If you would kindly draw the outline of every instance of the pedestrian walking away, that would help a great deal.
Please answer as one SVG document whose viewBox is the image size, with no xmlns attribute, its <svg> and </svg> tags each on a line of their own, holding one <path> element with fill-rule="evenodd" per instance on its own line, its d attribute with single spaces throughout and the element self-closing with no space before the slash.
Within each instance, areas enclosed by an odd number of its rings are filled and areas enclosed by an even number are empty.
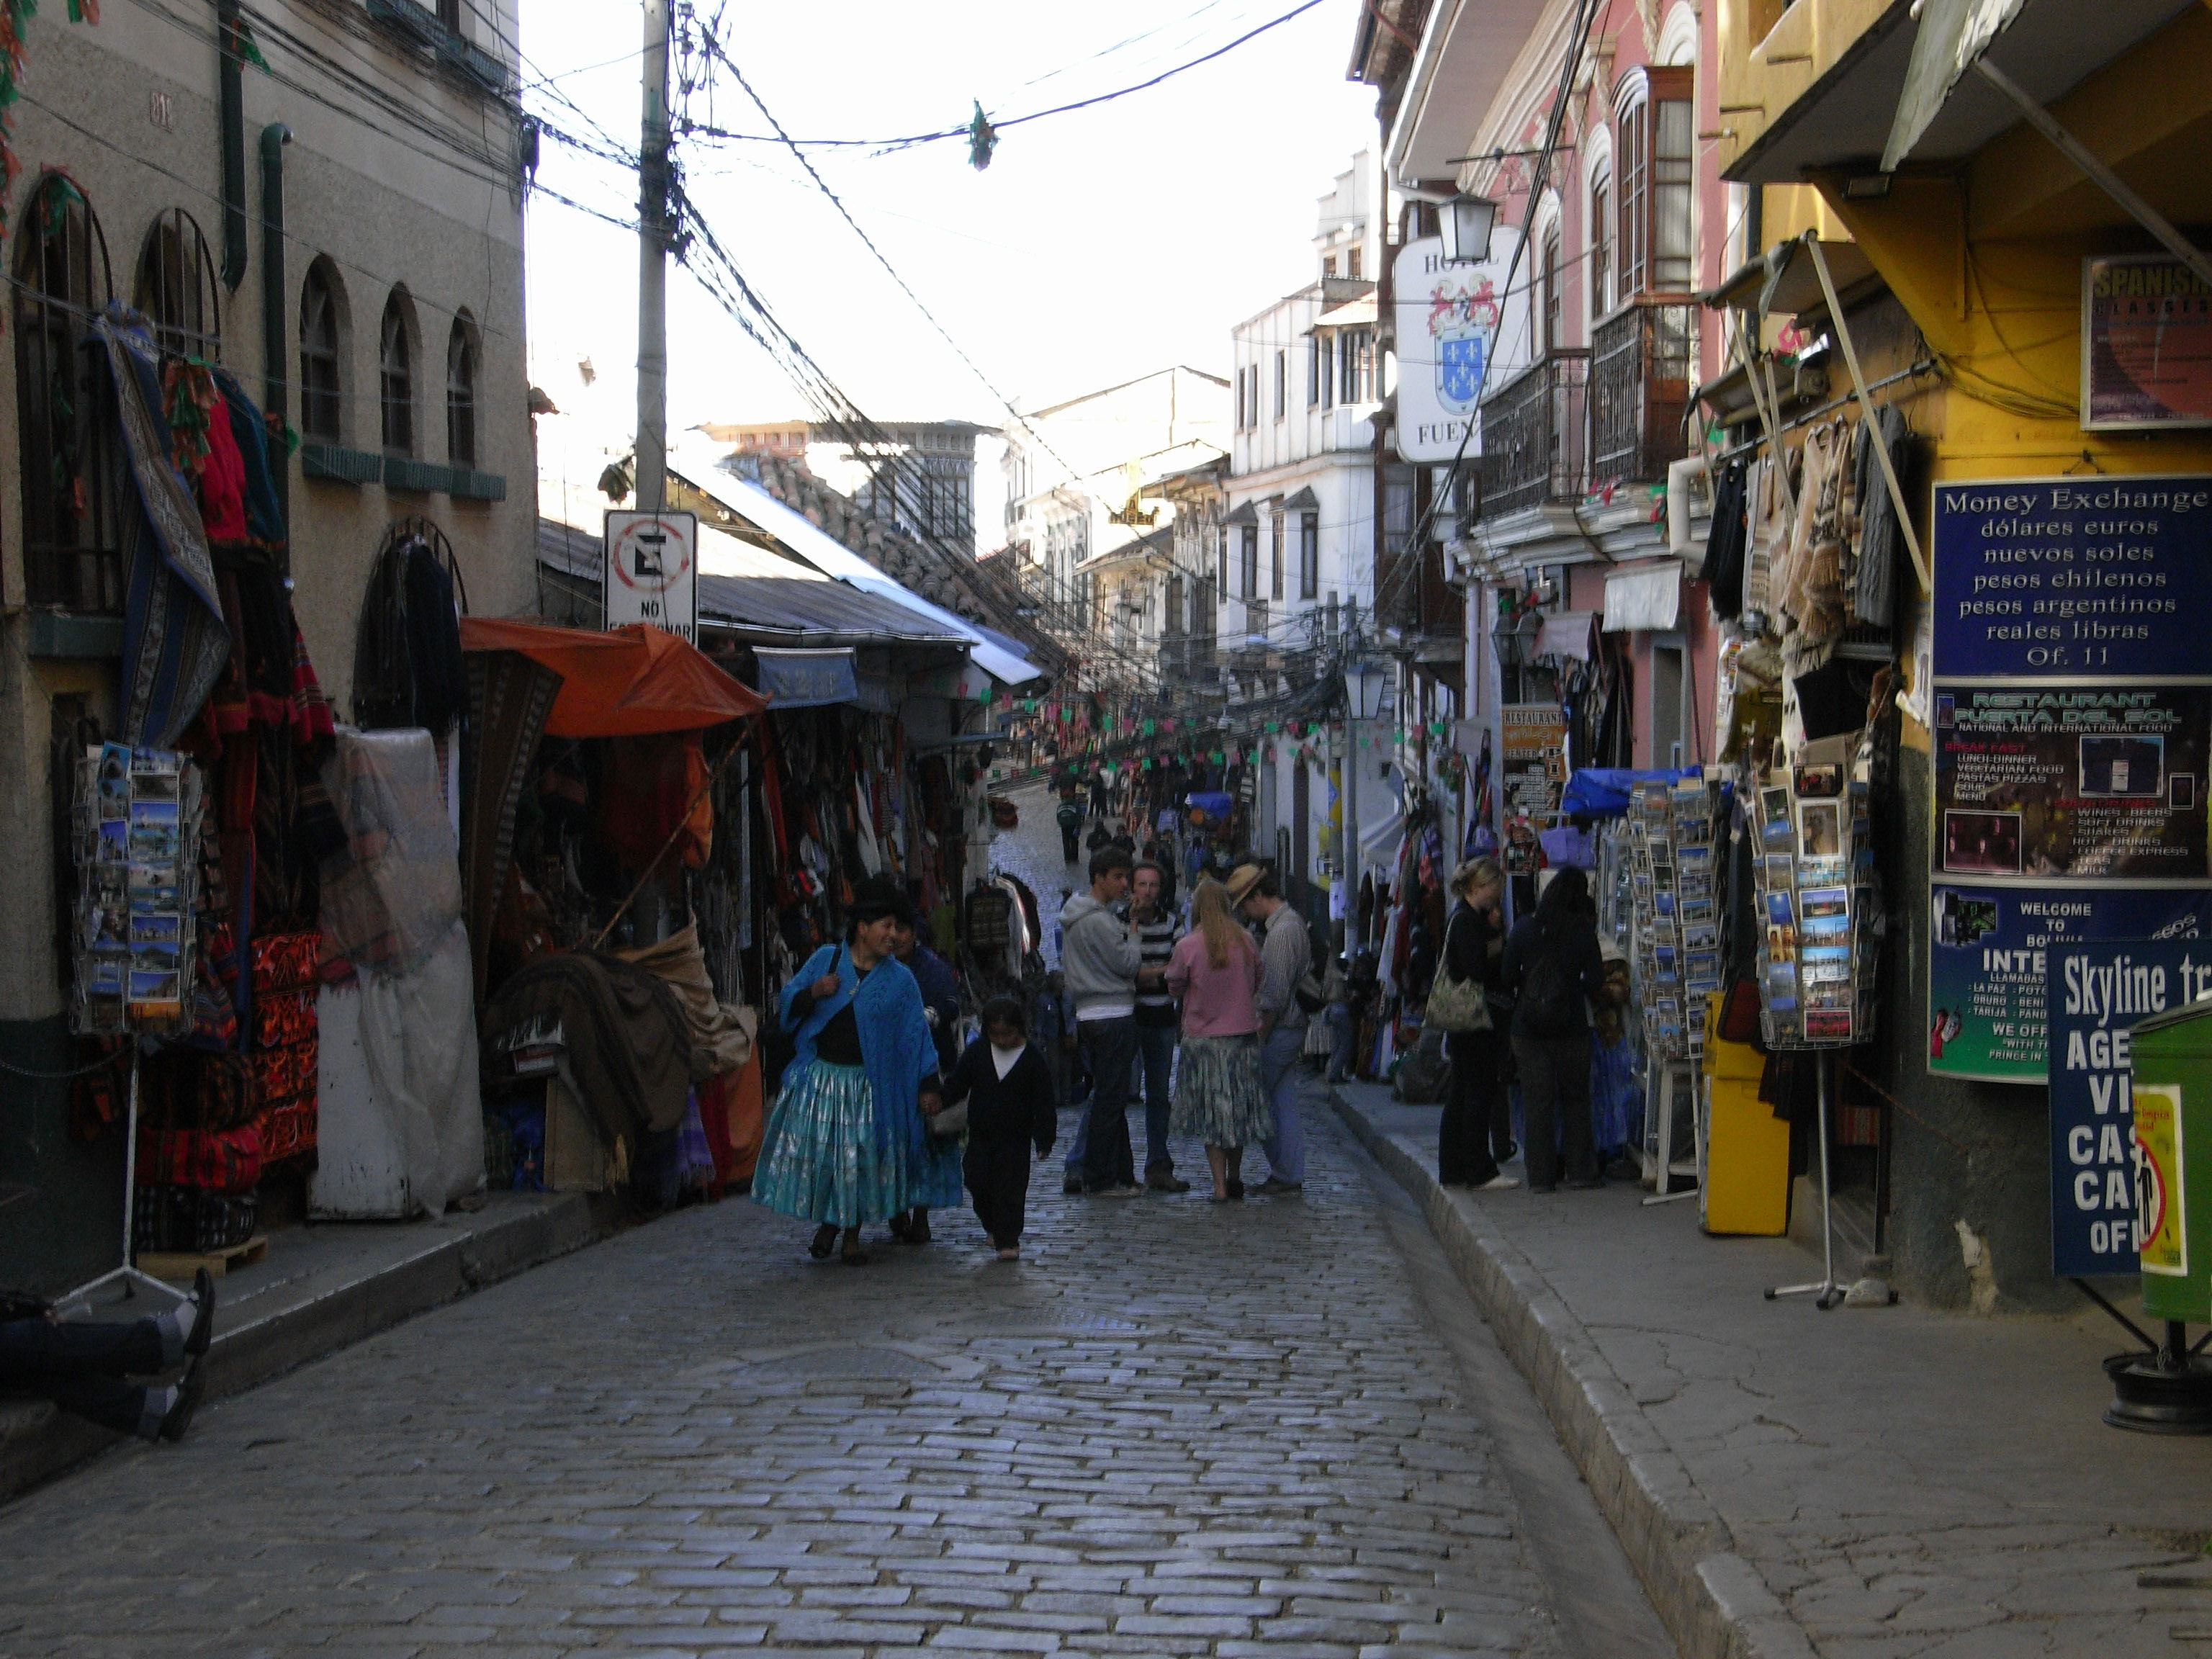
<svg viewBox="0 0 2212 1659">
<path fill-rule="evenodd" d="M 988 1002 L 982 1012 L 983 1036 L 968 1046 L 954 1069 L 945 1092 L 948 1106 L 968 1105 L 964 1173 L 973 1207 L 1002 1261 L 1018 1260 L 1024 1231 L 1032 1146 L 1039 1159 L 1050 1156 L 1057 1130 L 1057 1097 L 1049 1066 L 1030 1042 L 1026 1017 L 1018 1000 L 1002 996 Z"/>
<path fill-rule="evenodd" d="M 1175 946 L 1167 971 L 1167 986 L 1182 1001 L 1182 1052 L 1176 1083 L 1174 1130 L 1198 1139 L 1206 1146 L 1217 1203 L 1243 1199 L 1242 1158 L 1244 1147 L 1268 1136 L 1274 1123 L 1261 1083 L 1256 994 L 1261 979 L 1261 952 L 1235 919 L 1227 891 L 1220 883 L 1201 881 L 1193 896 L 1194 929 Z"/>
<path fill-rule="evenodd" d="M 1144 1180 L 1148 1189 L 1174 1194 L 1187 1192 L 1190 1184 L 1175 1175 L 1169 1139 L 1172 1104 L 1171 1079 L 1176 1057 L 1178 1027 L 1176 1000 L 1164 981 L 1179 931 L 1167 900 L 1165 872 L 1156 864 L 1146 860 L 1136 866 L 1133 875 L 1132 913 L 1140 934 L 1140 975 L 1159 975 L 1139 989 L 1135 1014 L 1145 1113 L 1146 1150 Z"/>
<path fill-rule="evenodd" d="M 1439 1128 L 1438 1182 L 1495 1190 L 1518 1187 L 1518 1180 L 1502 1173 L 1499 1165 L 1511 1156 L 1510 1098 L 1505 1076 L 1510 1041 L 1501 991 L 1504 938 L 1502 917 L 1504 872 L 1496 859 L 1480 858 L 1462 864 L 1453 874 L 1451 890 L 1456 902 L 1445 929 L 1442 972 L 1454 982 L 1474 987 L 1484 1024 L 1481 1030 L 1451 1030 L 1444 1037 L 1450 1082 Z"/>
<path fill-rule="evenodd" d="M 1595 1157 L 1590 1109 L 1591 1042 L 1586 1002 L 1603 990 L 1604 964 L 1595 928 L 1595 910 L 1583 872 L 1570 866 L 1555 873 L 1533 914 L 1516 927 L 1504 951 L 1503 986 L 1516 1000 L 1510 1035 L 1522 1085 L 1527 1170 L 1532 1193 L 1555 1192 L 1559 1182 L 1563 1142 L 1567 1185 L 1585 1190 L 1603 1185 Z"/>
<path fill-rule="evenodd" d="M 1060 836 L 1064 863 L 1072 865 L 1079 861 L 1079 838 L 1085 815 L 1083 805 L 1071 794 L 1061 800 L 1055 811 L 1054 819 Z"/>
<path fill-rule="evenodd" d="M 860 1238 L 860 1227 L 923 1206 L 957 1204 L 961 1195 L 957 1150 L 933 1147 L 924 1116 L 942 1103 L 935 1045 L 915 977 L 890 954 L 897 922 L 908 903 L 896 880 L 876 875 L 859 882 L 849 906 L 847 943 L 818 949 L 786 986 L 781 998 L 781 1021 L 796 1042 L 766 1134 L 753 1188 L 755 1200 L 779 1213 L 817 1224 L 809 1255 L 825 1261 L 843 1232 L 842 1260 L 855 1267 L 869 1261 Z"/>
<path fill-rule="evenodd" d="M 1269 1162 L 1269 1176 L 1255 1190 L 1264 1194 L 1279 1195 L 1301 1192 L 1304 1177 L 1304 1137 L 1296 1101 L 1297 1061 L 1304 1048 L 1308 1016 L 1298 999 L 1298 988 L 1310 970 L 1311 940 L 1304 918 L 1284 898 L 1273 870 L 1249 863 L 1236 869 L 1226 885 L 1229 897 L 1241 915 L 1261 928 L 1261 979 L 1255 999 L 1260 1022 L 1261 1073 L 1273 1124 L 1262 1144 Z"/>
<path fill-rule="evenodd" d="M 1091 890 L 1070 898 L 1063 907 L 1062 969 L 1081 1048 L 1091 1079 L 1092 1097 L 1083 1130 L 1082 1188 L 1094 1196 L 1133 1196 L 1139 1193 L 1126 1115 L 1138 1048 L 1134 1013 L 1142 949 L 1139 927 L 1117 911 L 1127 894 L 1133 862 L 1125 852 L 1109 846 L 1094 854 L 1090 866 Z"/>
<path fill-rule="evenodd" d="M 178 1442 L 187 1431 L 204 1392 L 203 1362 L 212 1339 L 216 1288 L 204 1267 L 195 1275 L 193 1294 L 161 1314 L 123 1323 L 58 1319 L 53 1306 L 37 1297 L 0 1291 L 0 1395 L 46 1400 L 67 1413 L 112 1431 L 150 1441 Z M 175 1372 L 183 1372 L 171 1385 L 129 1381 Z"/>
</svg>

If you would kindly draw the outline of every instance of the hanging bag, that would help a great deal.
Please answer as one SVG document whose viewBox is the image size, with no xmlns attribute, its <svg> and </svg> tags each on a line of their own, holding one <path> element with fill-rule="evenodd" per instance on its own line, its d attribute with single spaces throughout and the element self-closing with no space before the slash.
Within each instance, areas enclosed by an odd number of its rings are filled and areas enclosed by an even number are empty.
<svg viewBox="0 0 2212 1659">
<path fill-rule="evenodd" d="M 1448 1033 L 1469 1033 L 1492 1030 L 1492 1024 L 1485 988 L 1479 980 L 1453 978 L 1449 965 L 1450 927 L 1446 928 L 1446 950 L 1440 953 L 1437 969 L 1429 993 L 1424 1026 Z"/>
</svg>

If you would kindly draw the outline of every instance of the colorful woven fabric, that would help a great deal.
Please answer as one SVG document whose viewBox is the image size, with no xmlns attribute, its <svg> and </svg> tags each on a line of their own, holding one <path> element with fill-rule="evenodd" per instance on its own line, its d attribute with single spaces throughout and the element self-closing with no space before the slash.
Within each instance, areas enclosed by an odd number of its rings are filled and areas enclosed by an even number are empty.
<svg viewBox="0 0 2212 1659">
<path fill-rule="evenodd" d="M 141 1125 L 136 1179 L 139 1186 L 175 1186 L 226 1194 L 249 1193 L 260 1181 L 264 1161 L 263 1133 L 258 1125 L 251 1122 L 223 1130 L 172 1129 Z"/>
<path fill-rule="evenodd" d="M 258 1050 L 270 1050 L 315 1041 L 318 1030 L 316 993 L 311 990 L 258 994 L 254 1000 L 252 1047 Z"/>
<path fill-rule="evenodd" d="M 313 1151 L 317 1143 L 317 1103 L 312 1097 L 270 1109 L 262 1122 L 265 1158 L 270 1162 L 277 1162 Z"/>
<path fill-rule="evenodd" d="M 258 1097 L 266 1104 L 283 1103 L 302 1095 L 312 1099 L 317 1089 L 319 1042 L 313 1040 L 252 1055 L 250 1061 Z"/>
<path fill-rule="evenodd" d="M 252 951 L 253 988 L 257 1000 L 276 993 L 306 989 L 317 984 L 322 935 L 317 931 L 264 935 L 255 940 Z"/>
</svg>

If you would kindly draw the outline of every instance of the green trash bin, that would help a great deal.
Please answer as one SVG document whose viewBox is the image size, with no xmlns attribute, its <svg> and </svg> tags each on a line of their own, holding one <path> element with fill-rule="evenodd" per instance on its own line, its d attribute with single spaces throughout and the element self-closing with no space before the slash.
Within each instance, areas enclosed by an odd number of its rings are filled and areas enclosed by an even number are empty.
<svg viewBox="0 0 2212 1659">
<path fill-rule="evenodd" d="M 2139 1149 L 2136 1173 L 2138 1243 L 2144 1311 L 2159 1319 L 2212 1324 L 2212 1002 L 2196 1002 L 2150 1018 L 2131 1028 L 2133 1132 Z"/>
</svg>

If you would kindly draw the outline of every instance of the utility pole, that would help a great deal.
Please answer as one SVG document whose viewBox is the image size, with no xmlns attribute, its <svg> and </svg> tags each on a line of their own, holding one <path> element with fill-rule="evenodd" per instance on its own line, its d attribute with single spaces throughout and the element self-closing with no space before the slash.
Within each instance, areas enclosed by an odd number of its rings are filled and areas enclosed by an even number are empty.
<svg viewBox="0 0 2212 1659">
<path fill-rule="evenodd" d="M 670 180 L 669 58 L 672 0 L 643 0 L 642 103 L 640 162 L 640 255 L 635 498 L 640 510 L 659 512 L 665 509 L 666 439 L 666 368 L 665 269 Z"/>
</svg>

